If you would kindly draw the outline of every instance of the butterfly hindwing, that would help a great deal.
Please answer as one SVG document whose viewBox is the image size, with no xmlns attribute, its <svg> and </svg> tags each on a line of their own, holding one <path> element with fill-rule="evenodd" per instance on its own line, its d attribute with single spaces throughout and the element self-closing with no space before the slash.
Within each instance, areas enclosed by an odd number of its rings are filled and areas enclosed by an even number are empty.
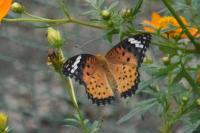
<svg viewBox="0 0 200 133">
<path fill-rule="evenodd" d="M 71 58 L 66 61 L 63 66 L 63 71 L 64 75 L 68 76 L 73 77 L 85 86 L 86 90 L 87 93 L 89 98 L 92 99 L 93 103 L 95 103 L 98 105 L 109 103 L 113 100 L 114 96 L 113 97 L 113 92 L 108 83 L 108 81 L 106 75 L 104 71 L 100 66 L 98 59 L 94 56 L 89 54 L 80 54 L 82 55 L 78 55 Z"/>
<path fill-rule="evenodd" d="M 107 60 L 111 63 L 110 64 L 111 71 L 115 78 L 117 85 L 117 89 L 121 96 L 126 98 L 127 97 L 132 95 L 136 90 L 138 86 L 140 79 L 138 70 L 142 62 L 145 55 L 145 52 L 149 45 L 151 39 L 151 35 L 146 33 L 142 33 L 144 34 L 138 34 L 134 36 L 128 38 L 122 41 L 109 51 L 106 55 Z"/>
</svg>

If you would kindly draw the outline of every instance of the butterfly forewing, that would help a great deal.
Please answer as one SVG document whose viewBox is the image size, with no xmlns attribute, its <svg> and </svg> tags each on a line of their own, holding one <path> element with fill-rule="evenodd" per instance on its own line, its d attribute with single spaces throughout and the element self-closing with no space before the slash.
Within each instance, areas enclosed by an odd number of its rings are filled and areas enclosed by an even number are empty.
<svg viewBox="0 0 200 133">
<path fill-rule="evenodd" d="M 151 35 L 146 33 L 142 34 L 139 34 L 128 38 L 122 41 L 109 51 L 106 55 L 108 62 L 110 62 L 110 70 L 112 73 L 116 81 L 117 85 L 117 89 L 121 96 L 126 98 L 127 97 L 132 95 L 136 90 L 138 86 L 140 79 L 138 70 L 142 62 L 145 55 L 145 52 L 150 43 Z"/>
<path fill-rule="evenodd" d="M 73 77 L 78 80 L 79 80 L 79 82 L 84 84 L 87 93 L 89 98 L 92 99 L 93 103 L 95 103 L 99 105 L 109 103 L 113 100 L 113 92 L 108 83 L 108 81 L 105 73 L 100 64 L 100 63 L 96 57 L 92 55 L 88 54 L 82 54 L 73 57 L 67 60 L 63 67 L 63 71 L 64 75 Z"/>
</svg>

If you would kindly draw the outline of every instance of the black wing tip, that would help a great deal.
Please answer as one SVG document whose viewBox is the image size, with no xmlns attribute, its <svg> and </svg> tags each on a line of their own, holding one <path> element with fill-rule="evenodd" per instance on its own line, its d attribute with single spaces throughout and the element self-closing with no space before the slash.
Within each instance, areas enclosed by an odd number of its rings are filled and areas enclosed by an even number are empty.
<svg viewBox="0 0 200 133">
<path fill-rule="evenodd" d="M 136 34 L 133 36 L 143 36 L 147 37 L 148 40 L 151 40 L 152 38 L 152 34 L 148 32 L 144 32 Z"/>
</svg>

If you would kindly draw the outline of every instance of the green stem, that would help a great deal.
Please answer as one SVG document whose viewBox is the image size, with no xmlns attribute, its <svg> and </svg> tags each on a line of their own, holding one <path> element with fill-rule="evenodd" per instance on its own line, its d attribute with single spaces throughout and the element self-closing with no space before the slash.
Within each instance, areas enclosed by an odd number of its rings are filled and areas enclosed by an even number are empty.
<svg viewBox="0 0 200 133">
<path fill-rule="evenodd" d="M 81 25 L 95 28 L 100 29 L 104 29 L 108 28 L 104 25 L 98 24 L 99 23 L 94 23 L 82 20 L 78 20 L 78 19 L 72 17 L 64 19 L 50 19 L 39 17 L 38 17 L 31 15 L 31 17 L 34 17 L 32 18 L 20 18 L 12 19 L 4 18 L 3 21 L 8 22 L 32 22 L 47 23 L 57 23 L 55 24 L 60 23 L 60 24 L 67 23 L 73 23 Z M 28 15 L 30 16 L 30 14 Z"/>
<path fill-rule="evenodd" d="M 69 95 L 71 100 L 73 104 L 75 109 L 76 109 L 77 112 L 79 117 L 80 123 L 82 130 L 83 133 L 88 133 L 88 131 L 87 127 L 84 122 L 84 118 L 81 112 L 78 104 L 77 101 L 73 85 L 72 81 L 68 76 L 67 78 L 63 75 L 62 70 L 62 65 L 58 65 L 60 66 L 57 72 L 58 72 L 62 80 L 64 81 L 68 95 Z M 62 57 L 60 57 L 62 60 L 63 52 L 61 48 L 60 47 L 58 50 L 60 56 Z"/>
<path fill-rule="evenodd" d="M 76 23 L 77 24 L 86 26 L 95 28 L 100 29 L 107 29 L 107 26 L 105 25 L 100 24 L 96 23 L 88 22 L 89 21 L 84 21 L 71 17 L 71 19 L 70 19 L 72 23 Z"/>
<path fill-rule="evenodd" d="M 161 128 L 161 133 L 172 133 L 172 130 L 171 132 L 172 128 L 172 124 L 168 122 L 165 122 L 162 129 Z"/>
<path fill-rule="evenodd" d="M 61 9 L 61 11 L 62 9 L 67 18 L 71 18 L 70 14 L 69 14 L 67 9 L 64 4 L 64 1 L 61 2 L 60 0 L 56 0 Z"/>
<path fill-rule="evenodd" d="M 68 19 L 53 19 L 39 18 L 20 18 L 12 19 L 4 18 L 3 21 L 8 22 L 32 22 L 47 23 L 69 23 L 70 20 Z"/>
<path fill-rule="evenodd" d="M 88 130 L 84 122 L 84 118 L 82 114 L 78 105 L 74 90 L 74 88 L 72 82 L 70 78 L 65 78 L 61 72 L 59 73 L 61 77 L 65 84 L 68 94 L 69 95 L 72 102 L 77 112 L 80 119 L 80 122 L 83 133 L 88 133 Z"/>
<path fill-rule="evenodd" d="M 24 14 L 33 18 L 40 19 L 46 19 L 38 16 L 36 16 L 31 14 L 25 11 L 24 10 Z"/>
<path fill-rule="evenodd" d="M 164 47 L 177 50 L 183 51 L 189 53 L 197 53 L 199 52 L 194 49 L 186 49 L 174 46 L 164 45 L 160 43 L 155 42 L 151 42 L 151 44 L 162 47 Z"/>
<path fill-rule="evenodd" d="M 197 43 L 194 38 L 190 33 L 185 25 L 179 16 L 174 9 L 170 4 L 168 1 L 169 0 L 162 0 L 164 4 L 175 18 L 183 30 L 183 31 L 191 41 L 194 45 L 195 48 L 199 51 L 200 51 L 200 45 L 198 44 Z"/>
</svg>

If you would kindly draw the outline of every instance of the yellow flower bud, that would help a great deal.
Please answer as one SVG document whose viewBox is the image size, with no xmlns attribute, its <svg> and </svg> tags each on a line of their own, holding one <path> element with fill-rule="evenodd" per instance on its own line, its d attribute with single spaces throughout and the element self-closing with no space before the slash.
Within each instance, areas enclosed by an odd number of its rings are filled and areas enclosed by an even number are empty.
<svg viewBox="0 0 200 133">
<path fill-rule="evenodd" d="M 63 44 L 63 40 L 61 35 L 59 31 L 52 28 L 48 28 L 47 37 L 48 41 L 53 48 L 58 48 L 62 46 Z"/>
<path fill-rule="evenodd" d="M 106 20 L 110 19 L 111 15 L 110 11 L 108 10 L 102 10 L 101 13 L 102 18 Z"/>
<path fill-rule="evenodd" d="M 0 112 L 0 131 L 1 131 L 6 131 L 7 127 L 7 125 L 8 119 L 6 114 Z M 4 133 L 5 132 L 3 132 L 3 133 Z"/>
<path fill-rule="evenodd" d="M 15 13 L 16 13 L 20 14 L 24 12 L 24 8 L 20 3 L 16 2 L 14 2 L 11 7 L 11 10 Z"/>
<path fill-rule="evenodd" d="M 127 9 L 123 9 L 122 12 L 122 16 L 123 18 L 127 18 L 131 16 L 132 14 L 132 13 L 131 9 L 125 8 Z"/>
<path fill-rule="evenodd" d="M 165 65 L 169 65 L 171 61 L 170 62 L 170 57 L 168 56 L 164 56 L 162 59 L 163 64 Z"/>
</svg>

